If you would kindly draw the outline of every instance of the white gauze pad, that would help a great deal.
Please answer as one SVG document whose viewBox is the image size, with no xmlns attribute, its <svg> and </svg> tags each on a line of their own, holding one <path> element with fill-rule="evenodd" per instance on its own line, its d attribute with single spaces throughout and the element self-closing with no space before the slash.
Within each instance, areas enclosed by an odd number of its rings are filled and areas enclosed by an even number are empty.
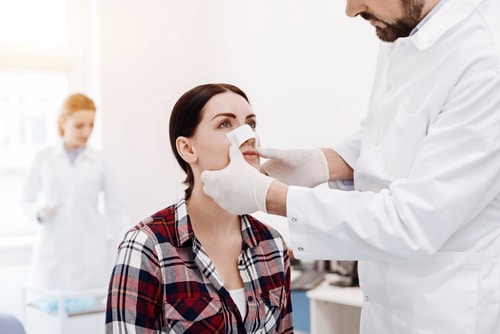
<svg viewBox="0 0 500 334">
<path fill-rule="evenodd" d="M 245 142 L 251 139 L 256 139 L 257 144 L 258 143 L 258 139 L 257 135 L 253 129 L 247 124 L 245 124 L 227 133 L 226 136 L 230 141 L 231 143 L 236 145 L 239 147 Z"/>
</svg>

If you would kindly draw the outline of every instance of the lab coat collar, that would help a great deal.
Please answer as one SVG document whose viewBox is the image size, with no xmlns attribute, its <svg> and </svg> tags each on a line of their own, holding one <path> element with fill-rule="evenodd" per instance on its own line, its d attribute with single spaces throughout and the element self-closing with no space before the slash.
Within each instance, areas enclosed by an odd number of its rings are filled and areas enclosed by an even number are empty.
<svg viewBox="0 0 500 334">
<path fill-rule="evenodd" d="M 419 50 L 424 50 L 429 48 L 441 38 L 445 33 L 468 17 L 484 0 L 451 0 L 453 1 L 448 1 L 423 25 L 419 31 L 409 38 L 410 38 Z"/>
<path fill-rule="evenodd" d="M 66 153 L 64 147 L 64 145 L 62 141 L 61 141 L 51 149 L 52 155 L 55 157 L 60 157 L 65 155 Z"/>
<path fill-rule="evenodd" d="M 85 148 L 79 155 L 83 158 L 89 159 L 93 160 L 96 160 L 98 156 L 97 151 L 88 145 L 87 144 Z"/>
<path fill-rule="evenodd" d="M 67 157 L 67 153 L 64 147 L 64 144 L 61 140 L 57 145 L 53 146 L 51 150 L 51 155 L 55 158 Z M 97 159 L 97 151 L 87 145 L 86 145 L 85 149 L 78 155 L 84 158 L 93 160 Z"/>
</svg>

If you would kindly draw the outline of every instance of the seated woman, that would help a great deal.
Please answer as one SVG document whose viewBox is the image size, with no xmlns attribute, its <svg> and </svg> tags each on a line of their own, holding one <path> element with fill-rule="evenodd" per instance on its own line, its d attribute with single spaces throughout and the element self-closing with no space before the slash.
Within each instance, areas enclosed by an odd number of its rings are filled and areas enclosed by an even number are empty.
<svg viewBox="0 0 500 334">
<path fill-rule="evenodd" d="M 256 119 L 245 93 L 235 86 L 226 84 L 205 84 L 189 90 L 175 104 L 170 119 L 170 143 L 178 162 L 187 175 L 185 195 L 174 204 L 150 216 L 129 231 L 120 246 L 109 288 L 106 317 L 106 333 L 293 333 L 290 285 L 290 261 L 287 247 L 280 234 L 249 215 L 237 216 L 224 210 L 203 192 L 200 174 L 205 170 L 220 170 L 229 164 L 230 137 L 235 137 L 246 161 L 256 168 L 260 168 L 260 159 L 255 150 L 256 136 L 245 136 L 245 127 L 255 129 Z"/>
</svg>

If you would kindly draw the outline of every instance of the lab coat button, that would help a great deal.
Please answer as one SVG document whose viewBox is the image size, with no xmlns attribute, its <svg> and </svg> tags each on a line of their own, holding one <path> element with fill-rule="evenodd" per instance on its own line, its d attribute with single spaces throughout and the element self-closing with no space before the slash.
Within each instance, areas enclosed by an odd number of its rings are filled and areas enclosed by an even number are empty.
<svg viewBox="0 0 500 334">
<path fill-rule="evenodd" d="M 365 299 L 368 303 L 369 301 L 369 296 L 367 295 L 365 295 Z"/>
<path fill-rule="evenodd" d="M 376 140 L 373 142 L 374 146 L 379 146 L 380 143 L 379 140 Z"/>
<path fill-rule="evenodd" d="M 387 88 L 388 91 L 391 91 L 393 87 L 391 86 L 393 85 L 388 84 L 386 88 Z"/>
<path fill-rule="evenodd" d="M 304 250 L 304 248 L 302 247 L 297 247 L 297 250 L 301 252 L 305 251 Z"/>
<path fill-rule="evenodd" d="M 291 217 L 291 221 L 294 223 L 296 223 L 298 221 L 297 217 Z"/>
</svg>

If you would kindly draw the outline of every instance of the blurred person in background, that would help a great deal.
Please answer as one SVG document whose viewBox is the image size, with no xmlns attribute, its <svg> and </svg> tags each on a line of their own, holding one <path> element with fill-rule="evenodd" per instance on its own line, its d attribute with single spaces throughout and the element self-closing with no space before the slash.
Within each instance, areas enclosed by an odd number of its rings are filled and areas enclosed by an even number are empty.
<svg viewBox="0 0 500 334">
<path fill-rule="evenodd" d="M 33 252 L 32 265 L 28 280 L 28 286 L 50 290 L 71 291 L 106 288 L 112 267 L 111 255 L 117 247 L 127 228 L 127 213 L 115 173 L 109 161 L 102 152 L 90 146 L 87 142 L 93 131 L 96 109 L 94 101 L 85 95 L 78 93 L 70 95 L 64 100 L 58 119 L 58 128 L 61 141 L 38 152 L 34 158 L 26 179 L 22 200 L 23 211 L 38 223 L 39 231 Z M 100 205 L 100 194 L 103 194 L 104 205 Z"/>
</svg>

